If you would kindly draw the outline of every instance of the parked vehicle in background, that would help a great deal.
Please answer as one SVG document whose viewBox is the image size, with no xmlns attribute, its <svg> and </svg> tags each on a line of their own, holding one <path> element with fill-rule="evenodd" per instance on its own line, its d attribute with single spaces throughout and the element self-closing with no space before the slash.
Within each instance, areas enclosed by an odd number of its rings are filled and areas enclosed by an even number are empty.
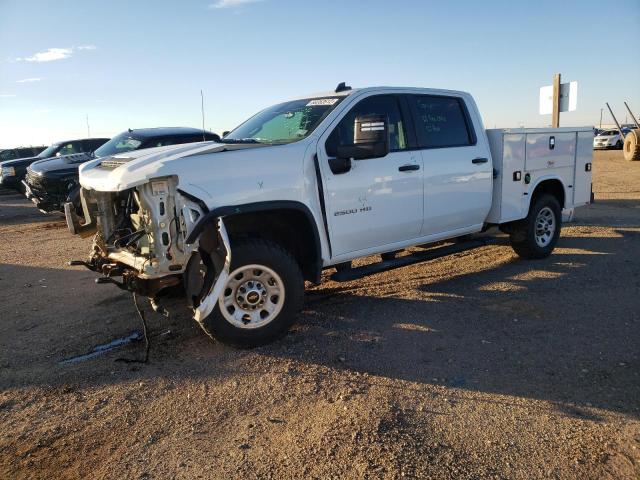
<svg viewBox="0 0 640 480">
<path fill-rule="evenodd" d="M 62 156 L 34 162 L 28 168 L 24 185 L 27 198 L 31 199 L 41 211 L 46 212 L 59 211 L 64 213 L 64 203 L 68 201 L 75 202 L 76 207 L 80 210 L 78 175 L 78 169 L 81 164 L 91 159 L 113 155 L 130 151 L 177 144 L 207 141 L 219 141 L 220 137 L 216 134 L 192 128 L 178 127 L 163 128 L 130 129 L 114 137 L 94 151 L 88 153 Z"/>
<path fill-rule="evenodd" d="M 615 129 L 609 130 L 604 130 L 594 137 L 593 142 L 593 149 L 622 149 L 624 141 L 624 134 L 628 133 L 628 128 L 626 132 L 624 128 L 622 128 L 622 135 L 619 130 Z"/>
<path fill-rule="evenodd" d="M 221 144 L 184 145 L 116 155 L 88 162 L 79 169 L 84 223 L 75 215 L 73 204 L 64 205 L 70 232 L 87 236 L 96 233 L 88 260 L 71 263 L 83 265 L 103 275 L 97 280 L 149 297 L 157 309 L 158 295 L 165 287 L 182 285 L 196 321 L 210 335 L 226 343 L 247 346 L 264 344 L 285 333 L 303 305 L 304 281 L 320 283 L 322 269 L 337 268 L 331 279 L 345 281 L 426 259 L 422 251 L 395 258 L 395 253 L 407 247 L 461 237 L 495 226 L 508 233 L 513 250 L 523 258 L 544 258 L 551 254 L 559 237 L 563 215 L 591 202 L 592 127 L 577 128 L 485 130 L 476 104 L 469 93 L 435 89 L 378 87 L 353 90 L 341 83 L 333 92 L 290 100 L 261 111 L 224 137 Z M 467 242 L 431 249 L 428 256 L 452 254 L 482 243 Z M 351 267 L 351 260 L 380 253 L 383 262 Z"/>
<path fill-rule="evenodd" d="M 36 156 L 48 147 L 44 146 L 32 146 L 30 147 L 21 147 L 9 149 L 0 149 L 0 164 L 5 161 L 18 159 L 23 158 Z"/>
<path fill-rule="evenodd" d="M 109 140 L 108 138 L 84 138 L 86 139 L 68 140 L 55 143 L 45 149 L 35 156 L 31 156 L 3 162 L 1 166 L 0 183 L 3 186 L 15 189 L 24 193 L 24 186 L 22 182 L 25 178 L 27 167 L 36 161 L 53 157 L 86 152 L 91 152 Z"/>
</svg>

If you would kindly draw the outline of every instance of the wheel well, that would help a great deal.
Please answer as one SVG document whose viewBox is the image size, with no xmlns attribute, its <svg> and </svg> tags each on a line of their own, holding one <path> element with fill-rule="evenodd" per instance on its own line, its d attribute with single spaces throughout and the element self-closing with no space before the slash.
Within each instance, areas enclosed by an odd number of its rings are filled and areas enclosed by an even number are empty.
<svg viewBox="0 0 640 480">
<path fill-rule="evenodd" d="M 273 209 L 275 210 L 255 211 L 235 214 L 224 217 L 224 222 L 232 244 L 234 239 L 250 237 L 267 239 L 278 243 L 295 257 L 303 273 L 305 279 L 319 284 L 321 269 L 321 263 L 318 234 L 307 215 L 303 211 L 294 209 Z"/>
<path fill-rule="evenodd" d="M 532 204 L 534 199 L 543 194 L 550 194 L 554 196 L 558 201 L 561 207 L 564 208 L 565 204 L 565 193 L 563 185 L 559 180 L 555 179 L 549 179 L 551 180 L 546 180 L 537 185 L 533 193 L 531 199 Z"/>
</svg>

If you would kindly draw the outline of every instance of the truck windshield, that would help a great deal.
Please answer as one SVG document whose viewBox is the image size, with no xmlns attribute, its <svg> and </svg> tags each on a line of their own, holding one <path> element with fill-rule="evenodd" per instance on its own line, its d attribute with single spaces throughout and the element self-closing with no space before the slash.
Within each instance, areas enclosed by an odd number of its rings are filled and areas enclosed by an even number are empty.
<svg viewBox="0 0 640 480">
<path fill-rule="evenodd" d="M 256 114 L 227 135 L 222 139 L 222 143 L 252 143 L 281 144 L 295 142 L 308 136 L 318 125 L 338 104 L 345 97 L 325 97 L 323 98 L 310 98 L 286 102 L 268 108 Z"/>
<path fill-rule="evenodd" d="M 53 144 L 37 155 L 37 158 L 40 158 L 45 159 L 54 156 L 55 154 L 59 149 L 61 144 Z"/>
<path fill-rule="evenodd" d="M 110 156 L 134 150 L 140 147 L 142 141 L 133 137 L 127 133 L 123 133 L 114 137 L 94 151 L 94 157 L 98 158 L 99 157 Z"/>
</svg>

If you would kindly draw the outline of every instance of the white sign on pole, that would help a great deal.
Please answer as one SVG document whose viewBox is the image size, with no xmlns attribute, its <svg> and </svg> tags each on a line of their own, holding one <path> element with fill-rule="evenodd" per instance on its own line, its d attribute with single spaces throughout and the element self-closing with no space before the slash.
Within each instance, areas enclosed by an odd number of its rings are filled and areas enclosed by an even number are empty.
<svg viewBox="0 0 640 480">
<path fill-rule="evenodd" d="M 577 82 L 574 81 L 569 83 L 564 83 L 560 85 L 560 112 L 575 111 L 577 106 Z M 540 87 L 539 108 L 539 114 L 542 115 L 552 114 L 553 110 L 553 85 Z"/>
</svg>

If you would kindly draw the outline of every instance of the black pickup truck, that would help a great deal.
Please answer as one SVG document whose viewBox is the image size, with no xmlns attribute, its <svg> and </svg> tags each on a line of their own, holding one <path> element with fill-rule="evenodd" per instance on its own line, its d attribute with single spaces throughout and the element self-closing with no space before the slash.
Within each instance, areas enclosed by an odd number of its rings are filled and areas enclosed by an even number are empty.
<svg viewBox="0 0 640 480">
<path fill-rule="evenodd" d="M 0 181 L 0 185 L 20 191 L 24 191 L 24 186 L 22 182 L 25 177 L 28 166 L 37 161 L 58 156 L 87 152 L 91 152 L 109 140 L 108 138 L 84 138 L 86 139 L 69 140 L 57 142 L 37 154 L 28 151 L 25 156 L 11 160 L 3 161 L 0 166 L 1 170 Z"/>
<path fill-rule="evenodd" d="M 63 156 L 35 162 L 29 166 L 24 184 L 27 198 L 31 199 L 41 211 L 47 213 L 57 211 L 64 212 L 64 202 L 73 201 L 79 211 L 80 207 L 78 195 L 78 171 L 81 164 L 94 158 L 115 155 L 129 151 L 162 146 L 205 141 L 221 140 L 217 134 L 198 129 L 181 127 L 130 129 L 116 136 L 96 150 L 90 153 Z"/>
</svg>

